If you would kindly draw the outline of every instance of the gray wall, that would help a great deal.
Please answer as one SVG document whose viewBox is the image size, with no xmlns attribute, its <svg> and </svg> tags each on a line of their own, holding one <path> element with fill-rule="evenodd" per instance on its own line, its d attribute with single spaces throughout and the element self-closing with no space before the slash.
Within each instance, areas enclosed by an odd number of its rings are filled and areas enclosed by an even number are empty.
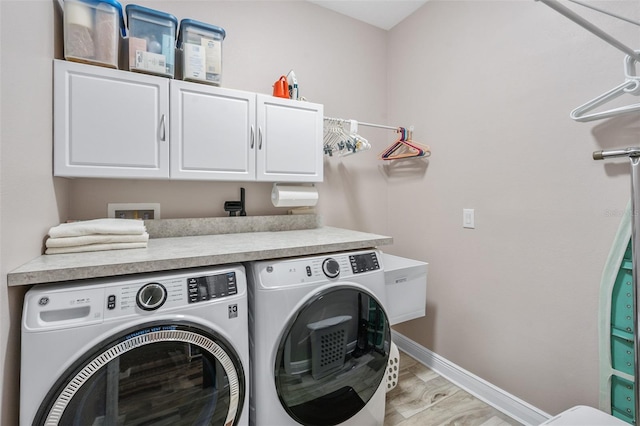
<svg viewBox="0 0 640 426">
<path fill-rule="evenodd" d="M 302 1 L 158 1 L 136 3 L 170 12 L 179 18 L 197 19 L 225 27 L 223 86 L 269 94 L 274 80 L 294 68 L 306 98 L 325 105 L 325 115 L 393 125 L 415 125 L 414 139 L 432 146 L 432 159 L 383 163 L 375 157 L 396 137 L 391 131 L 361 128 L 361 133 L 373 143 L 373 150 L 349 157 L 325 159 L 325 182 L 319 185 L 321 213 L 326 224 L 394 236 L 395 243 L 384 250 L 430 262 L 428 317 L 398 326 L 399 331 L 464 368 L 552 414 L 575 404 L 598 405 L 598 294 L 601 271 L 621 217 L 607 213 L 624 209 L 628 199 L 628 166 L 595 164 L 589 157 L 594 149 L 638 144 L 638 119 L 620 118 L 594 124 L 577 124 L 568 119 L 569 110 L 622 82 L 622 55 L 539 2 L 432 1 L 388 33 Z M 179 182 L 51 178 L 52 112 L 51 58 L 62 56 L 61 18 L 55 0 L 0 1 L 1 82 L 0 192 L 0 310 L 2 389 L 0 424 L 16 424 L 18 402 L 19 320 L 24 289 L 6 288 L 6 273 L 40 254 L 47 229 L 65 220 L 104 217 L 107 202 L 161 202 L 163 218 L 223 216 L 223 200 L 235 199 L 242 185 L 247 188 L 249 214 L 282 214 L 269 203 L 270 184 Z M 633 46 L 638 40 L 636 29 L 588 12 L 584 14 Z M 640 20 L 637 1 L 604 2 L 604 6 Z M 476 230 L 462 229 L 462 208 L 476 208 Z"/>
<path fill-rule="evenodd" d="M 61 26 L 52 1 L 1 1 L 0 6 L 0 41 L 1 63 L 0 100 L 1 110 L 0 143 L 0 261 L 0 358 L 2 401 L 0 408 L 0 423 L 4 425 L 17 424 L 18 402 L 20 314 L 24 288 L 6 288 L 6 273 L 40 254 L 43 241 L 49 227 L 67 216 L 68 182 L 52 178 L 52 57 L 61 47 L 56 47 L 54 35 Z"/>
<path fill-rule="evenodd" d="M 575 404 L 598 405 L 598 305 L 601 274 L 629 196 L 629 161 L 595 162 L 590 158 L 593 150 L 638 145 L 640 121 L 637 115 L 590 123 L 577 123 L 569 118 L 569 111 L 623 82 L 623 54 L 540 2 L 492 1 L 431 1 L 389 33 L 389 120 L 415 124 L 415 140 L 429 144 L 434 152 L 426 170 L 388 176 L 390 234 L 394 237 L 396 253 L 430 262 L 427 318 L 403 324 L 397 329 L 440 355 L 547 412 L 556 413 Z M 573 5 L 568 6 L 633 47 L 640 48 L 639 28 Z M 640 21 L 640 3 L 607 1 L 593 4 Z M 462 208 L 475 208 L 476 229 L 462 229 Z M 637 97 L 627 96 L 626 103 L 638 102 Z"/>
</svg>

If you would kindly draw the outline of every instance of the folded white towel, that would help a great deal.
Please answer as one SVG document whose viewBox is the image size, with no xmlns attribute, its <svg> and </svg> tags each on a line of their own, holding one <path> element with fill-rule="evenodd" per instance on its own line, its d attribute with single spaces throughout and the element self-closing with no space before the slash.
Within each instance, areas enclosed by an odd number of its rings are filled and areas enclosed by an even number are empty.
<svg viewBox="0 0 640 426">
<path fill-rule="evenodd" d="M 74 237 L 50 238 L 47 239 L 45 244 L 47 248 L 52 248 L 71 247 L 88 245 L 99 244 L 126 243 L 147 243 L 150 235 L 145 231 L 143 234 L 137 235 L 132 235 L 126 234 L 120 235 L 108 234 L 100 234 L 86 235 Z"/>
<path fill-rule="evenodd" d="M 104 218 L 106 219 L 98 219 L 66 223 L 61 224 L 51 228 L 48 233 L 50 237 L 54 238 L 71 237 L 95 234 L 116 234 L 120 235 L 124 234 L 139 235 L 147 231 L 142 220 L 126 219 Z"/>
<path fill-rule="evenodd" d="M 53 254 L 74 253 L 96 251 L 114 250 L 125 249 L 146 248 L 148 243 L 113 243 L 111 244 L 94 244 L 81 246 L 63 247 L 56 248 L 56 247 L 46 249 L 45 254 L 49 255 Z"/>
</svg>

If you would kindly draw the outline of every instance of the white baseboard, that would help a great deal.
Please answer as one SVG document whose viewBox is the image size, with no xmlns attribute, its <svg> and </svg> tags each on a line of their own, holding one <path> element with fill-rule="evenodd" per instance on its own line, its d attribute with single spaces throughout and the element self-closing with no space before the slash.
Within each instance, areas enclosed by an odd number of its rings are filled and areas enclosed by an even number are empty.
<svg viewBox="0 0 640 426">
<path fill-rule="evenodd" d="M 539 425 L 550 418 L 550 415 L 469 372 L 422 346 L 392 329 L 392 339 L 397 347 L 445 378 L 484 402 L 492 406 L 515 420 L 526 425 Z"/>
</svg>

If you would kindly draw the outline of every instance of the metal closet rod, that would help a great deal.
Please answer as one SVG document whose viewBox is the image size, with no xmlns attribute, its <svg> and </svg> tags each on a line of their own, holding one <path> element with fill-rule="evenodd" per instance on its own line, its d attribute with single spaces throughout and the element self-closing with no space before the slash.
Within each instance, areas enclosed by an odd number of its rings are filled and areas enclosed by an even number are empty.
<svg viewBox="0 0 640 426">
<path fill-rule="evenodd" d="M 356 120 L 353 120 L 357 122 L 359 126 L 363 126 L 379 128 L 393 130 L 398 130 L 399 126 L 394 127 L 392 126 L 378 124 L 361 122 Z M 343 119 L 327 117 L 324 117 L 325 120 L 331 120 L 338 121 L 346 123 L 352 121 L 352 120 Z"/>
<path fill-rule="evenodd" d="M 578 24 L 603 40 L 609 44 L 625 53 L 640 63 L 640 55 L 633 49 L 632 49 L 602 30 L 598 27 L 580 16 L 571 10 L 562 5 L 556 0 L 536 0 L 545 4 L 571 20 Z"/>
</svg>

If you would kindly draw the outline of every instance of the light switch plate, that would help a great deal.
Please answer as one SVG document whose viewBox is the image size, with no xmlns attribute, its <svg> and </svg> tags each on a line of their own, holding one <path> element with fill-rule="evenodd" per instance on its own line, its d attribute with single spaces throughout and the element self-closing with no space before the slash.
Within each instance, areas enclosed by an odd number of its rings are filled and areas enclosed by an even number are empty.
<svg viewBox="0 0 640 426">
<path fill-rule="evenodd" d="M 156 219 L 160 219 L 160 203 L 108 203 L 108 208 L 107 217 L 112 218 L 140 219 L 145 220 Z"/>
<path fill-rule="evenodd" d="M 463 227 L 466 228 L 473 229 L 475 228 L 475 224 L 474 209 L 463 209 Z"/>
</svg>

